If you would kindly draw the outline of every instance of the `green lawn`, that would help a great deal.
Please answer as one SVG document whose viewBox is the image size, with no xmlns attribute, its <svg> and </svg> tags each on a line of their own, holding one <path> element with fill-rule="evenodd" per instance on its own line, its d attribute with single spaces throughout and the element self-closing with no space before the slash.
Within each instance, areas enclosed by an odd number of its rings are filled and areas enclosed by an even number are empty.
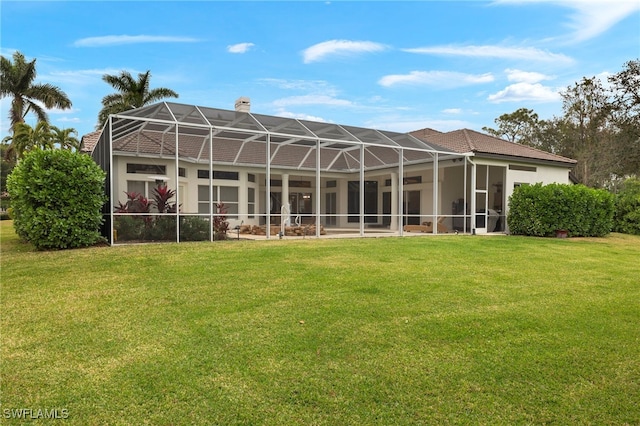
<svg viewBox="0 0 640 426">
<path fill-rule="evenodd" d="M 9 221 L 1 222 L 1 403 L 3 424 L 11 424 L 11 410 L 56 410 L 69 418 L 60 424 L 94 425 L 119 424 L 188 425 L 192 424 L 345 425 L 482 424 L 638 424 L 640 420 L 640 238 L 616 234 L 602 239 L 545 239 L 514 237 L 452 236 L 339 240 L 243 241 L 103 247 L 57 252 L 37 252 L 16 239 Z"/>
</svg>

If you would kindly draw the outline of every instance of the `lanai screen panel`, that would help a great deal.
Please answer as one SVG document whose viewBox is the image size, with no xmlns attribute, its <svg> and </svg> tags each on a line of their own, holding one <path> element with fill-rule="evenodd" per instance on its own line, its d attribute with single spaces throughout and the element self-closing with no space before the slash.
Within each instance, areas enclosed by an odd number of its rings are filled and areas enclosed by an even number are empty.
<svg viewBox="0 0 640 426">
<path fill-rule="evenodd" d="M 175 133 L 177 127 L 180 158 L 200 163 L 209 161 L 208 141 L 213 135 L 213 163 L 267 167 L 266 149 L 267 139 L 271 147 L 271 166 L 301 170 L 316 170 L 316 148 L 320 145 L 320 170 L 350 173 L 358 171 L 360 164 L 360 146 L 365 146 L 365 167 L 371 169 L 389 167 L 397 167 L 399 159 L 395 151 L 381 150 L 385 147 L 403 151 L 403 162 L 431 162 L 434 152 L 450 153 L 450 151 L 427 144 L 413 136 L 401 133 L 328 123 L 318 122 L 166 102 L 160 103 L 119 114 L 113 118 L 113 130 L 114 151 L 163 157 L 175 156 Z"/>
</svg>

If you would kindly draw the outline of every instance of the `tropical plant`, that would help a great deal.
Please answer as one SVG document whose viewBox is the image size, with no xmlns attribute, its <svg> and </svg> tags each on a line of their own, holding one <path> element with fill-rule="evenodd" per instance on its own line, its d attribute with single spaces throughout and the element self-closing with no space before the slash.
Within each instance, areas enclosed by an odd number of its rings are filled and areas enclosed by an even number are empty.
<svg viewBox="0 0 640 426">
<path fill-rule="evenodd" d="M 51 141 L 54 146 L 57 146 L 62 149 L 66 149 L 74 151 L 79 149 L 80 143 L 77 137 L 77 131 L 73 128 L 69 128 L 61 129 L 55 126 L 51 126 Z"/>
<path fill-rule="evenodd" d="M 165 184 L 161 184 L 152 190 L 153 199 L 153 203 L 156 207 L 159 213 L 176 213 L 176 203 L 172 204 L 169 203 L 169 200 L 175 196 L 175 190 L 170 190 Z"/>
<path fill-rule="evenodd" d="M 106 122 L 110 114 L 115 114 L 132 109 L 139 108 L 162 99 L 170 97 L 178 98 L 180 96 L 176 92 L 170 89 L 161 87 L 162 88 L 149 89 L 150 79 L 151 76 L 150 71 L 138 74 L 138 80 L 134 79 L 130 73 L 126 71 L 122 71 L 117 75 L 113 75 L 107 74 L 102 77 L 103 80 L 117 90 L 117 93 L 109 94 L 102 99 L 102 108 L 99 113 L 97 129 L 100 130 Z"/>
<path fill-rule="evenodd" d="M 227 233 L 229 229 L 229 223 L 227 220 L 227 214 L 228 210 L 223 203 L 217 203 L 216 208 L 217 214 L 213 217 L 213 222 L 214 240 L 227 240 Z"/>
<path fill-rule="evenodd" d="M 49 122 L 45 109 L 57 108 L 62 109 L 69 109 L 73 105 L 66 94 L 58 87 L 48 84 L 33 83 L 36 77 L 36 59 L 27 62 L 23 54 L 17 51 L 13 55 L 13 62 L 4 56 L 0 57 L 0 98 L 12 97 L 9 113 L 12 128 L 18 123 L 25 122 L 25 117 L 29 112 L 33 112 L 39 121 Z"/>
<path fill-rule="evenodd" d="M 152 190 L 153 199 L 149 200 L 141 194 L 134 192 L 125 192 L 128 200 L 124 203 L 118 201 L 118 205 L 114 206 L 116 213 L 124 214 L 116 217 L 114 221 L 114 226 L 119 240 L 175 240 L 176 232 L 176 223 L 175 216 L 167 216 L 143 214 L 138 213 L 151 213 L 151 209 L 154 205 L 159 213 L 176 213 L 178 207 L 176 203 L 170 203 L 170 199 L 174 197 L 176 191 L 169 189 L 165 184 L 161 184 Z"/>
<path fill-rule="evenodd" d="M 42 149 L 49 149 L 53 148 L 53 143 L 51 129 L 47 122 L 39 121 L 34 128 L 28 124 L 21 122 L 15 124 L 13 134 L 4 138 L 2 142 L 9 145 L 5 152 L 5 159 L 15 158 L 22 159 L 26 152 L 39 148 Z"/>
</svg>

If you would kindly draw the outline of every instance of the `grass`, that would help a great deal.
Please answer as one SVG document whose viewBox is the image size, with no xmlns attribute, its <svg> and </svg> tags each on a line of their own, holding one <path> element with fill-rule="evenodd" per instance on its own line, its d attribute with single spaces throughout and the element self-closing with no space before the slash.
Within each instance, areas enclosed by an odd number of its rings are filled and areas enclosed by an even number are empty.
<svg viewBox="0 0 640 426">
<path fill-rule="evenodd" d="M 1 222 L 1 415 L 8 424 L 11 409 L 68 410 L 67 424 L 90 425 L 117 424 L 267 424 L 361 425 L 466 424 L 639 424 L 640 414 L 640 238 L 617 234 L 601 239 L 546 239 L 511 237 L 447 236 L 414 238 L 196 243 L 103 247 L 57 252 L 37 252 L 16 239 L 8 221 Z"/>
</svg>

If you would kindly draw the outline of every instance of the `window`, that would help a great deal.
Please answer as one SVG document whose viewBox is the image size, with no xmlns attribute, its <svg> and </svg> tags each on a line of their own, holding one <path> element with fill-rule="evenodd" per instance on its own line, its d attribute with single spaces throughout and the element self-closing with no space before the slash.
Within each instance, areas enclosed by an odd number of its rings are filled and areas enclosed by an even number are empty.
<svg viewBox="0 0 640 426">
<path fill-rule="evenodd" d="M 337 181 L 333 180 L 326 182 L 326 188 L 333 188 L 337 187 Z"/>
<path fill-rule="evenodd" d="M 403 184 L 406 185 L 422 183 L 422 176 L 418 175 L 420 176 L 407 177 L 403 179 Z"/>
<path fill-rule="evenodd" d="M 179 167 L 178 170 L 178 175 L 181 177 L 186 177 L 186 169 L 183 167 Z"/>
<path fill-rule="evenodd" d="M 213 204 L 223 203 L 227 210 L 227 214 L 231 216 L 238 214 L 238 187 L 214 186 L 212 187 L 213 197 Z M 209 209 L 210 205 L 209 192 L 209 185 L 198 185 L 198 213 L 202 214 L 206 214 L 210 213 Z"/>
<path fill-rule="evenodd" d="M 219 202 L 223 204 L 227 210 L 227 214 L 230 216 L 238 214 L 238 187 L 232 187 L 223 186 L 219 187 L 213 187 L 218 188 L 219 192 Z"/>
<path fill-rule="evenodd" d="M 364 220 L 365 223 L 375 223 L 377 220 L 376 213 L 377 215 L 378 193 L 378 181 L 365 181 L 364 196 L 364 211 L 365 215 Z M 348 223 L 359 222 L 359 218 L 360 208 L 360 181 L 349 181 L 348 186 L 348 215 Z"/>
<path fill-rule="evenodd" d="M 228 180 L 239 180 L 239 172 L 213 171 L 213 179 Z M 197 173 L 198 178 L 203 179 L 209 179 L 210 173 L 209 175 L 209 170 L 203 169 L 199 169 Z"/>
<path fill-rule="evenodd" d="M 255 174 L 253 174 L 249 173 L 248 176 L 248 181 L 250 182 L 254 182 L 255 184 L 255 178 L 256 180 Z"/>
<path fill-rule="evenodd" d="M 127 173 L 136 174 L 151 174 L 166 175 L 166 166 L 162 165 L 145 164 L 127 163 Z"/>
<path fill-rule="evenodd" d="M 255 189 L 253 188 L 248 188 L 248 218 L 252 219 L 253 218 L 255 217 Z"/>
<path fill-rule="evenodd" d="M 217 171 L 214 171 L 214 179 L 227 180 L 239 180 L 239 173 L 237 172 Z"/>
<path fill-rule="evenodd" d="M 143 181 L 127 181 L 127 192 L 130 193 L 134 193 L 141 194 L 146 198 L 148 198 L 148 193 L 147 182 Z"/>
<path fill-rule="evenodd" d="M 289 187 L 296 188 L 311 188 L 311 182 L 309 181 L 303 181 L 295 180 L 291 180 L 289 183 Z"/>
<path fill-rule="evenodd" d="M 209 186 L 203 185 L 198 185 L 198 214 L 209 214 Z"/>
</svg>

